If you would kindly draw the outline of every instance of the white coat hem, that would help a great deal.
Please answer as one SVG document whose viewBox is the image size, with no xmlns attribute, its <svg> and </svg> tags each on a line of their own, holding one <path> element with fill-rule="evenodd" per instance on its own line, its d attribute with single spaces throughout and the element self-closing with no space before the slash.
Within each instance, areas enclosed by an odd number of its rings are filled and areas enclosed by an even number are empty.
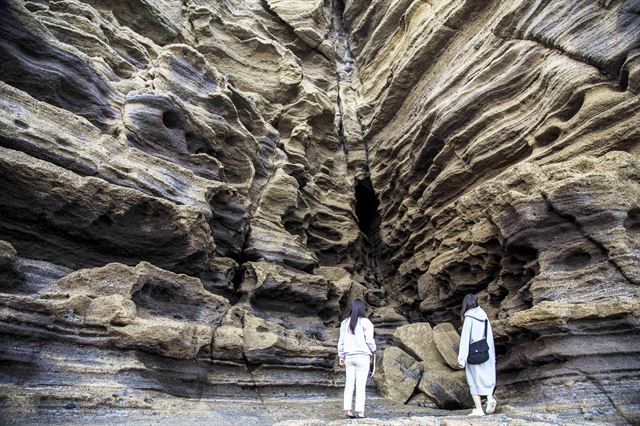
<svg viewBox="0 0 640 426">
<path fill-rule="evenodd" d="M 473 395 L 482 395 L 480 396 L 492 395 L 495 387 L 495 384 L 494 386 L 488 387 L 480 387 L 470 386 L 470 393 Z"/>
</svg>

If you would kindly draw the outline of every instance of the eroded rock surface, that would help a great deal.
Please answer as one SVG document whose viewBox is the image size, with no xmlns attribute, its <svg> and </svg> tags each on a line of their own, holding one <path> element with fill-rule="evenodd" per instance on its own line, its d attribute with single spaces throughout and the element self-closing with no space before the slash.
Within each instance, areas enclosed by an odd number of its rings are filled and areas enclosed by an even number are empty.
<svg viewBox="0 0 640 426">
<path fill-rule="evenodd" d="M 639 408 L 627 395 L 640 389 L 637 367 L 638 352 L 628 344 L 638 336 L 638 315 L 623 307 L 633 305 L 638 296 L 637 257 L 640 247 L 635 228 L 638 206 L 638 90 L 636 58 L 640 34 L 637 4 L 630 2 L 478 2 L 474 1 L 426 2 L 409 0 L 398 2 L 346 2 L 345 13 L 351 50 L 361 85 L 357 108 L 367 149 L 371 182 L 380 202 L 380 232 L 393 266 L 386 282 L 396 293 L 406 316 L 419 311 L 431 324 L 450 321 L 459 326 L 459 305 L 465 293 L 476 293 L 494 324 L 498 351 L 498 396 L 513 398 L 520 404 L 542 408 L 552 398 L 558 410 L 591 412 L 590 406 L 598 405 L 630 422 L 637 421 Z M 571 408 L 568 400 L 583 400 Z"/>
<path fill-rule="evenodd" d="M 639 314 L 640 254 L 640 9 L 634 1 L 427 1 L 418 0 L 204 1 L 1 0 L 0 5 L 0 241 L 0 382 L 26 388 L 24 401 L 47 401 L 45 387 L 95 381 L 198 398 L 249 393 L 272 388 L 308 392 L 340 386 L 342 374 L 335 366 L 336 326 L 356 296 L 366 300 L 380 346 L 398 344 L 426 370 L 416 387 L 443 406 L 458 390 L 430 391 L 424 378 L 453 367 L 460 303 L 465 293 L 476 293 L 492 321 L 497 348 L 499 399 L 537 411 L 558 411 L 624 422 L 638 422 L 640 382 Z"/>
</svg>

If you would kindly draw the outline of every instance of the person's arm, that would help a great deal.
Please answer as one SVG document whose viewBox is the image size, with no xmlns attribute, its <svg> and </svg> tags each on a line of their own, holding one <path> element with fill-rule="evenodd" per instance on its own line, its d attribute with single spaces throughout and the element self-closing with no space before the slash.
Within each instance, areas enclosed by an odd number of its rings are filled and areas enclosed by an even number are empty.
<svg viewBox="0 0 640 426">
<path fill-rule="evenodd" d="M 489 358 L 494 364 L 495 362 L 495 349 L 493 336 L 492 329 L 490 322 L 488 322 L 487 339 L 487 343 L 489 347 Z"/>
<path fill-rule="evenodd" d="M 338 355 L 341 361 L 344 360 L 344 343 L 343 328 L 341 323 L 341 325 L 340 332 L 337 349 L 338 351 Z"/>
<path fill-rule="evenodd" d="M 470 329 L 470 324 L 472 320 L 465 318 L 462 329 L 460 339 L 459 351 L 458 358 L 458 364 L 461 369 L 465 367 L 468 354 L 469 347 Z"/>
<path fill-rule="evenodd" d="M 376 344 L 374 338 L 374 327 L 372 323 L 368 320 L 362 325 L 365 325 L 364 330 L 365 337 L 365 341 L 371 352 L 373 353 L 377 350 Z"/>
</svg>

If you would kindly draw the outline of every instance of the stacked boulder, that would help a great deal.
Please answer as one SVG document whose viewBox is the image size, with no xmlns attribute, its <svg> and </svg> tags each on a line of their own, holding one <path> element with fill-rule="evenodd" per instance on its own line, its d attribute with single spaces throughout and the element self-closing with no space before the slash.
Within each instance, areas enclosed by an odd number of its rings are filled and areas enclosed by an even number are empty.
<svg viewBox="0 0 640 426">
<path fill-rule="evenodd" d="M 396 345 L 386 348 L 383 353 L 375 377 L 378 388 L 382 395 L 401 404 L 413 401 L 430 401 L 441 408 L 470 407 L 472 403 L 466 382 L 465 373 L 457 367 L 457 357 L 460 337 L 451 323 L 439 324 L 432 328 L 428 322 L 409 324 L 398 328 L 393 337 Z"/>
</svg>

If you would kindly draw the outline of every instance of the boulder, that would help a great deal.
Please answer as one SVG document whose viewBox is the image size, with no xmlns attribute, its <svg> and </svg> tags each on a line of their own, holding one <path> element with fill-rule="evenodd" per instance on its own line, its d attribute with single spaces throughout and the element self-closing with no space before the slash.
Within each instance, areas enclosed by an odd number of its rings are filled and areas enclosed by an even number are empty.
<svg viewBox="0 0 640 426">
<path fill-rule="evenodd" d="M 457 369 L 457 351 L 459 338 L 453 326 L 449 323 L 438 324 L 432 329 L 428 323 L 413 323 L 398 328 L 394 334 L 394 341 L 409 354 L 419 360 L 422 371 L 422 375 L 418 384 L 418 389 L 432 403 L 441 408 L 454 408 L 465 407 L 472 403 L 466 380 L 465 372 Z M 450 361 L 455 361 L 455 371 L 452 367 Z"/>
<path fill-rule="evenodd" d="M 459 368 L 457 359 L 458 357 L 460 337 L 458 333 L 451 323 L 443 323 L 435 326 L 433 330 L 433 338 L 437 349 L 445 361 L 451 368 L 455 369 Z"/>
<path fill-rule="evenodd" d="M 444 359 L 436 347 L 434 339 L 434 332 L 429 323 L 421 322 L 423 323 L 416 323 L 408 324 L 398 328 L 393 337 L 398 346 L 413 356 L 419 361 L 423 361 L 425 365 L 444 365 Z"/>
<path fill-rule="evenodd" d="M 410 398 L 406 403 L 406 405 L 412 405 L 430 408 L 437 408 L 437 405 L 428 396 L 423 393 L 418 393 Z"/>
<path fill-rule="evenodd" d="M 396 347 L 389 347 L 384 350 L 375 375 L 377 387 L 383 396 L 399 403 L 404 404 L 413 394 L 422 373 L 422 366 L 412 357 L 402 350 Z"/>
<path fill-rule="evenodd" d="M 466 376 L 464 371 L 454 371 L 445 366 L 435 367 L 423 362 L 423 374 L 417 388 L 426 395 L 441 408 L 464 408 L 473 406 L 473 403 L 466 380 Z"/>
</svg>

